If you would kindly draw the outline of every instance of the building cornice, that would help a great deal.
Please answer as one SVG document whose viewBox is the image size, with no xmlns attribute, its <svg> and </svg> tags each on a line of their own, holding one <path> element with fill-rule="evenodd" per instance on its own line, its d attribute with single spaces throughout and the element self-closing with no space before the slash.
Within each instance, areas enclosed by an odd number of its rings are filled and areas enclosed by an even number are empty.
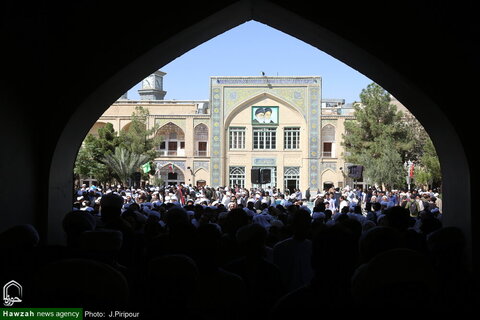
<svg viewBox="0 0 480 320">
<path fill-rule="evenodd" d="M 198 114 L 183 114 L 163 115 L 158 115 L 152 114 L 148 116 L 151 118 L 191 118 L 210 119 L 210 115 Z M 99 120 L 125 119 L 130 119 L 133 117 L 130 115 L 102 115 Z"/>
<path fill-rule="evenodd" d="M 210 78 L 212 84 L 219 85 L 285 85 L 321 85 L 321 77 L 315 76 L 249 76 L 214 76 Z"/>
<path fill-rule="evenodd" d="M 209 100 L 118 100 L 113 103 L 113 105 L 144 105 L 148 104 L 149 105 L 156 104 L 161 106 L 166 105 L 189 105 L 201 103 L 209 103 Z"/>
</svg>

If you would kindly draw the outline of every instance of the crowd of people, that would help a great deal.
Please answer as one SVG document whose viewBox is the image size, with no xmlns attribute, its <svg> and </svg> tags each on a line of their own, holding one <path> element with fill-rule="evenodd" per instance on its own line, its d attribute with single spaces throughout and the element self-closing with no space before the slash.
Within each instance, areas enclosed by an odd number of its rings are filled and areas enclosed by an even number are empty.
<svg viewBox="0 0 480 320">
<path fill-rule="evenodd" d="M 214 188 L 206 186 L 196 187 L 189 185 L 174 185 L 158 187 L 132 188 L 124 188 L 120 185 L 107 186 L 103 193 L 101 188 L 95 186 L 87 187 L 85 184 L 75 192 L 74 210 L 98 211 L 99 203 L 103 194 L 116 193 L 125 199 L 124 210 L 129 204 L 137 202 L 150 209 L 165 204 L 172 203 L 180 205 L 193 204 L 200 204 L 204 206 L 216 206 L 221 204 L 226 208 L 241 205 L 245 207 L 252 201 L 256 210 L 260 209 L 261 204 L 265 203 L 269 206 L 275 206 L 280 205 L 284 207 L 292 204 L 301 205 L 316 206 L 321 202 L 325 203 L 326 209 L 336 213 L 341 212 L 343 207 L 347 206 L 351 212 L 355 206 L 360 206 L 365 214 L 372 211 L 372 204 L 380 203 L 382 209 L 398 206 L 406 207 L 412 216 L 417 217 L 419 212 L 427 210 L 437 215 L 441 214 L 442 203 L 438 193 L 431 190 L 426 191 L 418 190 L 399 190 L 385 191 L 374 188 L 363 189 L 359 187 L 355 188 L 346 187 L 341 190 L 333 187 L 323 191 L 318 190 L 315 195 L 310 192 L 309 188 L 304 192 L 298 189 L 283 192 L 275 187 L 260 188 L 220 187 Z"/>
<path fill-rule="evenodd" d="M 29 273 L 41 279 L 57 279 L 41 289 L 36 297 L 39 304 L 46 303 L 50 306 L 71 306 L 76 303 L 88 309 L 117 309 L 134 311 L 146 318 L 207 319 L 248 319 L 252 318 L 291 319 L 305 319 L 315 312 L 355 313 L 360 311 L 371 315 L 390 311 L 467 312 L 472 305 L 472 290 L 471 273 L 466 258 L 466 240 L 459 228 L 442 226 L 441 198 L 434 191 L 388 191 L 354 188 L 335 188 L 313 194 L 309 191 L 280 192 L 277 188 L 253 189 L 234 187 L 216 188 L 179 185 L 136 189 L 119 186 L 91 187 L 83 186 L 75 191 L 74 209 L 65 215 L 62 226 L 67 240 L 66 247 L 43 249 L 50 253 L 48 261 L 36 259 L 34 265 L 44 271 Z M 29 227 L 25 234 L 33 232 Z"/>
</svg>

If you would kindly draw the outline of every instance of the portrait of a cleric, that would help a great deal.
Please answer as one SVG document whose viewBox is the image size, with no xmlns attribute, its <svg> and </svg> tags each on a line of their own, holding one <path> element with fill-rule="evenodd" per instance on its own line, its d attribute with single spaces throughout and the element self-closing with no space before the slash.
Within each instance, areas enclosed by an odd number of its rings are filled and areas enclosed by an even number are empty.
<svg viewBox="0 0 480 320">
<path fill-rule="evenodd" d="M 253 106 L 252 109 L 252 124 L 267 124 L 274 125 L 278 124 L 278 107 L 263 107 Z"/>
</svg>

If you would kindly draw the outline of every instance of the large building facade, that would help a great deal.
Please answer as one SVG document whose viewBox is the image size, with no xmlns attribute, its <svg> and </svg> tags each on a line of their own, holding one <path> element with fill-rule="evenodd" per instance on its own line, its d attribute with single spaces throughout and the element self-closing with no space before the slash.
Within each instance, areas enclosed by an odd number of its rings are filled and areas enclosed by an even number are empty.
<svg viewBox="0 0 480 320">
<path fill-rule="evenodd" d="M 109 122 L 117 132 L 128 129 L 132 113 L 138 105 L 149 110 L 148 128 L 157 127 L 156 135 L 161 136 L 161 143 L 157 148 L 158 156 L 155 160 L 158 176 L 167 184 L 185 183 L 194 185 L 256 187 L 275 186 L 283 190 L 289 189 L 314 190 L 345 186 L 354 182 L 346 175 L 348 164 L 341 158 L 344 151 L 341 142 L 345 121 L 354 119 L 352 106 L 339 99 L 322 99 L 322 78 L 313 76 L 301 77 L 210 77 L 210 101 L 164 101 L 163 79 L 164 73 L 158 71 L 143 81 L 142 88 L 139 92 L 141 99 L 136 101 L 128 100 L 124 95 L 108 109 L 89 132 L 95 135 L 99 128 Z"/>
</svg>

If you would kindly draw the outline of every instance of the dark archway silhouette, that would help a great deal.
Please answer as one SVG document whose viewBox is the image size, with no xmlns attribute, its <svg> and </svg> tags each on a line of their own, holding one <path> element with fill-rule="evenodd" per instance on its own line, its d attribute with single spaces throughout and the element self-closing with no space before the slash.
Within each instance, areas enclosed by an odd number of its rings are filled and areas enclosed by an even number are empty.
<svg viewBox="0 0 480 320">
<path fill-rule="evenodd" d="M 49 215 L 50 236 L 54 239 L 55 229 L 71 202 L 70 196 L 58 191 L 57 186 L 63 186 L 69 191 L 73 182 L 68 180 L 72 165 L 65 160 L 66 156 L 71 159 L 76 155 L 76 148 L 81 142 L 82 135 L 77 133 L 88 128 L 109 105 L 111 101 L 129 88 L 120 84 L 122 77 L 141 79 L 148 73 L 152 72 L 175 57 L 194 47 L 197 43 L 205 41 L 226 30 L 251 19 L 261 22 L 298 38 L 343 61 L 380 84 L 407 106 L 422 124 L 430 135 L 436 147 L 440 158 L 444 183 L 444 212 L 459 212 L 455 216 L 445 215 L 445 224 L 460 226 L 464 231 L 469 224 L 470 198 L 469 179 L 455 179 L 459 176 L 469 177 L 469 168 L 459 138 L 450 122 L 441 112 L 438 106 L 418 89 L 412 86 L 396 72 L 371 55 L 338 36 L 288 11 L 267 2 L 256 4 L 240 2 L 219 12 L 168 41 L 159 45 L 127 67 L 100 88 L 79 108 L 65 128 L 55 154 L 62 157 L 60 164 L 54 156 L 52 168 L 50 196 Z M 435 120 L 424 115 L 436 113 Z M 463 201 L 451 201 L 460 197 Z M 82 118 L 77 117 L 81 112 Z M 85 114 L 91 116 L 86 119 Z M 64 176 L 58 173 L 65 172 Z"/>
<path fill-rule="evenodd" d="M 196 46 L 246 21 L 255 20 L 287 33 L 329 54 L 369 77 L 395 96 L 401 103 L 408 107 L 428 132 L 434 143 L 441 161 L 444 193 L 445 224 L 458 226 L 465 231 L 471 245 L 472 235 L 471 209 L 475 175 L 470 173 L 469 161 L 473 161 L 475 150 L 467 142 L 476 123 L 472 115 L 455 111 L 462 92 L 474 92 L 473 78 L 479 67 L 473 58 L 476 53 L 474 36 L 478 29 L 473 16 L 475 11 L 460 2 L 444 6 L 414 1 L 373 14 L 372 3 L 324 3 L 321 12 L 313 9 L 312 4 L 302 4 L 292 1 L 244 1 L 199 2 L 187 8 L 179 4 L 173 12 L 182 12 L 182 17 L 170 17 L 167 24 L 157 17 L 162 11 L 152 9 L 147 1 L 135 9 L 119 6 L 68 3 L 61 6 L 42 3 L 20 9 L 13 5 L 6 8 L 2 33 L 10 47 L 3 60 L 2 103 L 14 109 L 12 120 L 3 124 L 0 132 L 9 137 L 8 146 L 16 152 L 1 160 L 3 181 L 12 181 L 14 189 L 20 189 L 34 199 L 18 209 L 16 204 L 7 205 L 6 211 L 20 210 L 17 215 L 6 213 L 1 219 L 3 228 L 23 222 L 33 222 L 38 225 L 44 240 L 53 243 L 64 242 L 59 222 L 71 205 L 72 175 L 74 160 L 83 138 L 105 109 L 130 88 L 146 76 Z M 58 82 L 57 99 L 37 102 L 46 113 L 52 103 L 59 120 L 65 126 L 48 128 L 48 142 L 35 134 L 38 125 L 33 119 L 42 114 L 41 108 L 33 108 L 28 98 L 38 98 Z M 129 50 L 121 50 L 115 45 L 127 41 L 124 32 L 140 23 L 135 13 L 149 13 L 142 16 L 144 29 L 129 33 L 137 35 Z M 28 91 L 18 85 L 27 73 L 41 75 L 42 83 Z M 71 71 L 66 66 L 78 65 L 79 75 L 70 82 L 59 82 L 59 78 Z M 13 174 L 13 165 L 25 167 L 21 173 Z M 29 166 L 37 156 L 41 159 Z M 43 190 L 40 197 L 36 188 Z M 28 117 L 30 110 L 34 117 Z"/>
</svg>

